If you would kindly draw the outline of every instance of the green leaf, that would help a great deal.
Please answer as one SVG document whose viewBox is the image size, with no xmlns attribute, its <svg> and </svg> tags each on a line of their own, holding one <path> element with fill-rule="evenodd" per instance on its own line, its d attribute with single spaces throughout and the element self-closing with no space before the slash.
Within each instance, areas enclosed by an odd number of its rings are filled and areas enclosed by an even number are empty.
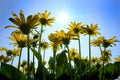
<svg viewBox="0 0 120 80">
<path fill-rule="evenodd" d="M 35 49 L 31 48 L 32 51 L 35 56 L 38 60 L 38 61 L 42 61 L 41 56 L 42 55 L 38 53 Z"/>
<path fill-rule="evenodd" d="M 58 56 L 57 61 L 57 65 L 58 67 L 62 65 L 62 64 L 67 65 L 68 64 L 67 59 L 67 57 L 65 53 L 66 51 L 65 50 L 61 52 Z"/>
<path fill-rule="evenodd" d="M 58 77 L 63 74 L 66 73 L 70 76 L 72 75 L 71 69 L 72 70 L 71 66 L 68 64 L 67 57 L 65 53 L 66 53 L 66 50 L 63 51 L 59 54 L 57 56 L 57 71 L 56 76 Z"/>
<path fill-rule="evenodd" d="M 20 71 L 18 71 L 18 69 L 8 64 L 2 63 L 1 62 L 1 66 L 0 73 L 12 80 L 26 80 L 26 76 Z"/>
</svg>

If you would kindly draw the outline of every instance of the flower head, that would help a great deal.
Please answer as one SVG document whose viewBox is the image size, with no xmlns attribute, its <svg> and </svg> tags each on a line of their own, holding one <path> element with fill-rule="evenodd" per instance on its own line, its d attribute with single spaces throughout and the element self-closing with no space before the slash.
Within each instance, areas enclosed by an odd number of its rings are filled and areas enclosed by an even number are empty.
<svg viewBox="0 0 120 80">
<path fill-rule="evenodd" d="M 102 36 L 98 37 L 98 38 L 93 40 L 91 43 L 92 46 L 99 46 L 103 43 L 104 37 L 105 36 Z"/>
<path fill-rule="evenodd" d="M 76 49 L 75 51 L 75 48 L 71 48 L 69 52 L 70 54 L 70 59 L 73 60 L 76 58 L 78 58 L 79 60 L 80 56 L 79 54 Z"/>
<path fill-rule="evenodd" d="M 15 32 L 12 32 L 11 36 L 13 36 L 8 38 L 11 40 L 12 40 L 14 45 L 16 46 L 17 44 L 17 46 L 22 48 L 25 47 L 26 47 L 27 42 L 27 38 L 21 31 L 17 30 L 13 31 Z"/>
<path fill-rule="evenodd" d="M 99 30 L 99 29 L 97 24 L 92 25 L 94 24 L 89 25 L 91 26 L 86 25 L 88 26 L 84 27 L 84 31 L 83 32 L 86 36 L 87 34 L 91 36 L 95 36 L 101 33 L 97 31 Z"/>
<path fill-rule="evenodd" d="M 102 54 L 101 59 L 105 62 L 110 62 L 111 58 L 110 59 L 111 55 L 111 51 L 109 50 L 104 50 L 106 51 L 102 51 Z"/>
<path fill-rule="evenodd" d="M 0 62 L 2 62 L 6 63 L 12 60 L 10 57 L 2 55 L 0 55 Z"/>
<path fill-rule="evenodd" d="M 4 47 L 0 47 L 0 52 L 5 51 L 7 56 L 17 56 L 15 55 L 19 56 L 20 54 L 20 48 L 15 49 L 11 50 Z"/>
<path fill-rule="evenodd" d="M 60 30 L 62 31 L 56 31 L 56 34 L 60 36 L 62 44 L 67 45 L 70 43 L 70 38 L 71 40 L 70 36 L 71 37 L 69 34 L 64 32 L 64 30 Z"/>
<path fill-rule="evenodd" d="M 72 22 L 68 25 L 70 26 L 67 28 L 72 34 L 77 34 L 82 33 L 82 29 L 84 25 L 84 24 L 81 23 L 83 22 L 78 23 L 74 22 Z"/>
<path fill-rule="evenodd" d="M 44 50 L 48 49 L 49 45 L 48 42 L 43 41 L 43 42 L 40 43 L 41 50 L 42 49 Z"/>
<path fill-rule="evenodd" d="M 97 57 L 92 57 L 91 62 L 92 64 L 96 64 L 100 62 L 100 59 Z"/>
<path fill-rule="evenodd" d="M 55 18 L 56 17 L 53 17 L 49 18 L 51 13 L 46 10 L 45 11 L 45 12 L 41 14 L 39 13 L 38 12 L 39 20 L 40 24 L 46 26 L 46 25 L 51 26 L 53 25 L 50 25 L 54 22 Z"/>
<path fill-rule="evenodd" d="M 38 21 L 39 19 L 38 15 L 34 15 L 33 17 L 33 15 L 29 15 L 26 20 L 24 14 L 22 10 L 20 10 L 20 19 L 13 11 L 12 14 L 14 18 L 9 18 L 10 21 L 16 25 L 14 26 L 10 25 L 5 27 L 6 28 L 19 28 L 23 33 L 27 35 L 28 34 L 30 33 L 30 29 L 34 29 L 37 25 L 39 25 Z"/>
<path fill-rule="evenodd" d="M 115 42 L 119 42 L 120 41 L 116 39 L 116 36 L 111 37 L 113 38 L 108 39 L 104 39 L 102 44 L 104 48 L 105 47 L 106 48 L 110 46 L 110 47 L 115 46 L 116 46 Z"/>
</svg>

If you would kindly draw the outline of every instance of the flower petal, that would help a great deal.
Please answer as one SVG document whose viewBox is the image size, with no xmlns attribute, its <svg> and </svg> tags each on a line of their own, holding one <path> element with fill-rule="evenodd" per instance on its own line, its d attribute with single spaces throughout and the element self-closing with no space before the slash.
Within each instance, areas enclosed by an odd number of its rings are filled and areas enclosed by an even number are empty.
<svg viewBox="0 0 120 80">
<path fill-rule="evenodd" d="M 20 18 L 22 23 L 25 23 L 25 19 L 24 14 L 22 10 L 20 10 Z"/>
<path fill-rule="evenodd" d="M 8 25 L 10 26 L 6 26 L 5 29 L 8 28 L 18 28 L 15 26 Z"/>
<path fill-rule="evenodd" d="M 15 25 L 20 26 L 20 23 L 13 18 L 9 18 L 9 20 L 15 24 Z"/>
<path fill-rule="evenodd" d="M 13 16 L 16 20 L 17 21 L 20 23 L 20 20 L 18 16 L 13 12 L 12 13 Z"/>
</svg>

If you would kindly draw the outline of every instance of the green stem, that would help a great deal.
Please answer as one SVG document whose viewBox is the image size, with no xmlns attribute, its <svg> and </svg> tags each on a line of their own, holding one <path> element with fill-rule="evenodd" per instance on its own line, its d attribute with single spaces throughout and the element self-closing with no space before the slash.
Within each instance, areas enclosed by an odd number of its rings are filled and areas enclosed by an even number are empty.
<svg viewBox="0 0 120 80">
<path fill-rule="evenodd" d="M 11 67 L 13 65 L 14 57 L 15 56 L 12 56 Z"/>
<path fill-rule="evenodd" d="M 20 48 L 20 54 L 18 64 L 18 72 L 20 69 L 20 64 L 22 51 L 22 48 Z"/>
<path fill-rule="evenodd" d="M 53 74 L 57 73 L 56 72 L 56 55 L 57 49 L 56 51 L 56 46 L 53 46 L 53 53 L 54 63 Z"/>
<path fill-rule="evenodd" d="M 27 60 L 28 58 L 27 62 L 28 60 L 27 64 L 28 62 L 27 68 L 28 66 L 28 76 L 27 74 L 28 80 L 30 80 L 30 71 L 29 67 L 30 65 L 29 66 L 30 56 L 30 51 L 29 38 L 29 33 L 27 36 L 28 43 L 27 41 L 28 46 L 27 51 L 28 49 L 28 53 L 27 56 L 28 54 Z"/>
<path fill-rule="evenodd" d="M 66 46 L 68 53 L 69 64 L 71 68 L 71 61 L 70 57 L 69 48 L 67 44 Z"/>
<path fill-rule="evenodd" d="M 45 51 L 44 49 L 43 58 L 43 63 L 45 60 Z"/>
<path fill-rule="evenodd" d="M 90 42 L 91 36 L 89 34 L 89 69 L 91 69 L 91 47 Z"/>
<path fill-rule="evenodd" d="M 41 49 L 40 46 L 42 38 L 41 40 L 42 36 L 43 28 L 43 26 L 42 24 L 41 29 L 39 36 L 39 44 L 38 53 L 42 54 L 41 53 Z"/>
<path fill-rule="evenodd" d="M 42 38 L 43 26 L 42 24 L 41 29 L 39 35 L 39 42 L 38 53 L 41 54 L 41 46 L 40 48 L 41 41 L 42 39 L 40 38 Z M 41 65 L 42 72 L 43 80 L 45 80 L 45 78 L 44 69 L 43 71 L 44 67 L 42 61 L 42 55 L 41 57 L 41 62 L 38 62 L 38 65 Z M 40 63 L 42 64 L 39 64 Z"/>
<path fill-rule="evenodd" d="M 34 74 L 35 76 L 35 57 L 33 53 L 33 74 L 34 78 L 35 78 Z M 35 48 L 34 47 L 34 49 L 35 49 Z"/>
<path fill-rule="evenodd" d="M 81 80 L 81 45 L 80 40 L 80 36 L 78 34 L 78 39 L 79 49 L 80 61 L 80 80 Z"/>
<path fill-rule="evenodd" d="M 102 75 L 102 80 L 104 80 L 104 60 L 105 56 L 104 56 L 106 49 L 107 48 L 104 48 L 103 57 L 103 65 L 102 72 L 103 70 Z"/>
</svg>

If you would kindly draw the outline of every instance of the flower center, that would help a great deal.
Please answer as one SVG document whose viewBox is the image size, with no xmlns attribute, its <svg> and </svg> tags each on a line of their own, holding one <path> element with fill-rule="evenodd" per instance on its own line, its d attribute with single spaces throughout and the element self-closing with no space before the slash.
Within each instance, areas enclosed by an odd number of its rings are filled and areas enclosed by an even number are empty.
<svg viewBox="0 0 120 80">
<path fill-rule="evenodd" d="M 73 30 L 75 33 L 79 33 L 80 30 L 78 28 L 74 28 Z"/>
<path fill-rule="evenodd" d="M 24 24 L 19 27 L 19 28 L 24 34 L 28 35 L 30 31 L 30 26 L 28 24 Z"/>
<path fill-rule="evenodd" d="M 41 18 L 40 21 L 42 25 L 44 25 L 48 22 L 47 21 L 45 18 Z"/>
</svg>

